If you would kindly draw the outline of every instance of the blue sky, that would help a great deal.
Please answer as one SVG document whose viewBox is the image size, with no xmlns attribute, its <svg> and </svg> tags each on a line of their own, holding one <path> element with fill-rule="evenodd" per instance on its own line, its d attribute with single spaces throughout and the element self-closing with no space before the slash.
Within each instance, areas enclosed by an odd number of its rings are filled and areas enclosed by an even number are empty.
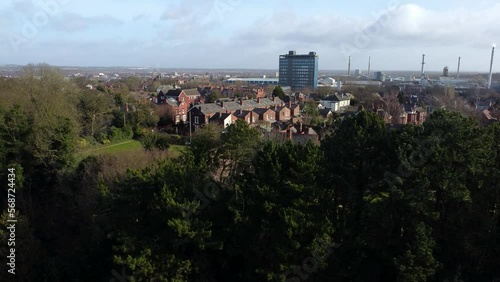
<svg viewBox="0 0 500 282">
<path fill-rule="evenodd" d="M 348 55 L 352 56 L 353 69 L 367 69 L 368 56 L 372 56 L 372 70 L 419 70 L 422 52 L 427 54 L 427 70 L 440 70 L 447 65 L 452 73 L 456 69 L 458 55 L 462 57 L 462 70 L 488 72 L 491 44 L 500 38 L 500 30 L 496 26 L 496 20 L 500 12 L 500 4 L 490 0 L 420 1 L 391 0 L 387 1 L 361 0 L 354 1 L 292 0 L 145 0 L 141 1 L 123 0 L 2 0 L 0 7 L 0 64 L 21 64 L 45 62 L 53 65 L 90 66 L 124 66 L 178 68 L 252 68 L 277 69 L 279 55 L 295 49 L 299 54 L 315 50 L 320 57 L 320 69 L 346 69 Z M 500 61 L 495 67 L 495 71 L 500 71 Z"/>
</svg>

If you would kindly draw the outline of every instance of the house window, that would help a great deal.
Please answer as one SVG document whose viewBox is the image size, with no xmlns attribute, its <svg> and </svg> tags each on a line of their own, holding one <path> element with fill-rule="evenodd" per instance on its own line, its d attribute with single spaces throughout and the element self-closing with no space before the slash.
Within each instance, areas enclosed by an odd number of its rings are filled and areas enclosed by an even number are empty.
<svg viewBox="0 0 500 282">
<path fill-rule="evenodd" d="M 199 124 L 199 118 L 200 117 L 196 116 L 194 118 L 194 124 Z"/>
<path fill-rule="evenodd" d="M 187 119 L 187 115 L 183 114 L 185 115 L 182 115 L 182 120 L 184 123 Z"/>
</svg>

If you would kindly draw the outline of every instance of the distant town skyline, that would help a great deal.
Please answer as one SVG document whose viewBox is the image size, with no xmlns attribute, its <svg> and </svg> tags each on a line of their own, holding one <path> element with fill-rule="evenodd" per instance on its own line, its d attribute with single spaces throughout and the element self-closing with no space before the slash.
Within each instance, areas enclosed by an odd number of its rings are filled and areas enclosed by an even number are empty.
<svg viewBox="0 0 500 282">
<path fill-rule="evenodd" d="M 171 1 L 149 0 L 140 2 L 112 0 L 108 1 L 46 0 L 9 0 L 0 2 L 0 65 L 14 64 L 43 63 L 61 66 L 119 66 L 128 67 L 214 69 L 278 69 L 279 57 L 292 49 L 299 53 L 318 52 L 320 70 L 347 70 L 348 55 L 352 57 L 351 70 L 366 71 L 371 55 L 371 70 L 420 71 L 421 54 L 426 54 L 426 70 L 436 72 L 448 65 L 451 76 L 456 73 L 458 56 L 462 58 L 460 71 L 488 73 L 492 45 L 500 36 L 500 31 L 496 26 L 496 18 L 500 11 L 500 3 L 491 0 L 421 1 L 387 1 L 361 0 L 350 3 L 332 3 L 328 1 L 275 0 L 271 3 L 261 0 L 252 1 L 234 0 L 182 0 Z M 495 61 L 493 72 L 500 72 L 500 62 Z"/>
</svg>

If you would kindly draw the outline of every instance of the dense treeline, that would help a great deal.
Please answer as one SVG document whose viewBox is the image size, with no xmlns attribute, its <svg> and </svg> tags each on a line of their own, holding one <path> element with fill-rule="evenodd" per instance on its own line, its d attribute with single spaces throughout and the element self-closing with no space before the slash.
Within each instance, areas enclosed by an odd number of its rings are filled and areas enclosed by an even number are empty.
<svg viewBox="0 0 500 282">
<path fill-rule="evenodd" d="M 377 115 L 365 111 L 336 121 L 319 147 L 311 144 L 274 143 L 261 140 L 260 133 L 243 123 L 236 123 L 224 131 L 208 126 L 196 133 L 188 150 L 180 158 L 160 161 L 145 169 L 132 171 L 123 176 L 105 177 L 107 162 L 98 157 L 90 157 L 78 162 L 74 159 L 75 143 L 81 131 L 92 132 L 68 107 L 59 108 L 32 94 L 31 102 L 16 107 L 13 102 L 0 110 L 0 177 L 5 180 L 8 167 L 16 167 L 18 216 L 17 235 L 17 281 L 358 281 L 493 281 L 500 278 L 500 123 L 480 128 L 476 120 L 443 110 L 433 113 L 425 125 L 388 129 Z M 6 200 L 2 204 L 0 242 L 7 242 L 6 223 Z M 2 261 L 7 255 L 7 243 L 0 243 Z M 25 90 L 27 95 L 39 90 Z"/>
</svg>

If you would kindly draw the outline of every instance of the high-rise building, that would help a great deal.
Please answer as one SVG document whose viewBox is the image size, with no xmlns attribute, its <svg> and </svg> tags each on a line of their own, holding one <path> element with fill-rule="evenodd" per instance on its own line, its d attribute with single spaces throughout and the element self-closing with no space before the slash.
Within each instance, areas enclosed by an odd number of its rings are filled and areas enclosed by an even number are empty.
<svg viewBox="0 0 500 282">
<path fill-rule="evenodd" d="M 382 81 L 382 82 L 386 80 L 386 75 L 382 72 L 375 72 L 375 80 Z"/>
<path fill-rule="evenodd" d="M 314 52 L 310 52 L 309 54 L 297 55 L 295 51 L 289 51 L 289 55 L 281 55 L 279 62 L 279 86 L 290 86 L 294 90 L 308 88 L 317 89 L 318 85 L 318 55 Z"/>
<path fill-rule="evenodd" d="M 444 77 L 448 77 L 449 75 L 449 69 L 446 65 L 446 67 L 444 67 L 443 71 L 443 75 Z"/>
</svg>

